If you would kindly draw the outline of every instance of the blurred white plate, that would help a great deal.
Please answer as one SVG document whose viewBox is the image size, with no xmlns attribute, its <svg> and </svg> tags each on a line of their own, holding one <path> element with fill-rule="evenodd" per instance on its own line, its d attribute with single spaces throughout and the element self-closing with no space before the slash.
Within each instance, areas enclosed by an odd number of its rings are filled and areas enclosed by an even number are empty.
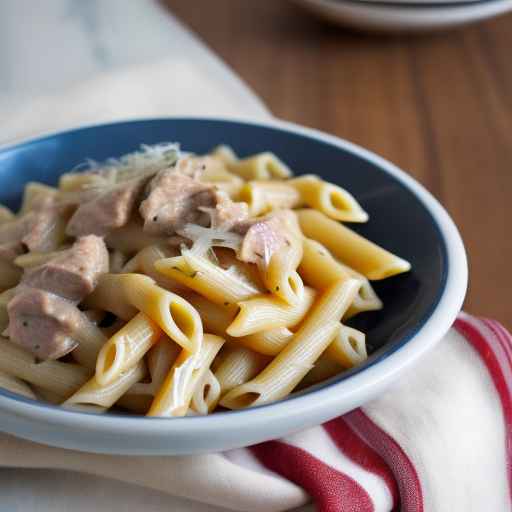
<svg viewBox="0 0 512 512">
<path fill-rule="evenodd" d="M 489 0 L 461 5 L 398 5 L 366 2 L 357 1 L 327 0 L 294 0 L 315 14 L 338 24 L 362 29 L 394 32 L 403 31 L 415 31 L 438 30 L 448 28 L 489 18 L 512 10 L 512 0 Z"/>
</svg>

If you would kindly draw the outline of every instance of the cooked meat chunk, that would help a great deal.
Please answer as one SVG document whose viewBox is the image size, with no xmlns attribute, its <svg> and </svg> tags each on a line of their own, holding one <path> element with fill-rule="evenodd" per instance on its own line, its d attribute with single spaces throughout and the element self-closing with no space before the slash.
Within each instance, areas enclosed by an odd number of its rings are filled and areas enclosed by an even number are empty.
<svg viewBox="0 0 512 512">
<path fill-rule="evenodd" d="M 31 251 L 45 252 L 53 250 L 61 243 L 64 237 L 64 229 L 67 216 L 69 215 L 70 207 L 57 204 L 53 196 L 48 196 L 43 200 L 38 200 L 37 204 L 34 203 L 35 208 L 21 217 L 11 221 L 0 224 L 0 244 L 10 243 L 11 254 L 19 255 L 27 249 Z"/>
<path fill-rule="evenodd" d="M 80 205 L 72 217 L 67 226 L 66 233 L 71 236 L 77 237 L 92 234 L 103 236 L 107 234 L 113 229 L 122 227 L 127 223 L 129 219 L 138 197 L 144 187 L 146 179 L 134 179 L 129 181 L 121 183 L 108 191 L 103 193 L 99 196 Z"/>
<path fill-rule="evenodd" d="M 94 235 L 89 235 L 78 239 L 73 246 L 55 258 L 37 267 L 28 270 L 22 280 L 22 284 L 54 293 L 73 302 L 79 302 L 94 290 L 101 274 L 108 272 L 109 266 L 109 255 L 103 239 Z"/>
<path fill-rule="evenodd" d="M 8 304 L 7 308 L 9 319 L 8 334 L 12 342 L 17 343 L 29 350 L 41 359 L 51 358 L 56 359 L 72 351 L 79 343 L 72 337 L 82 323 L 82 313 L 70 302 L 56 295 L 40 290 L 24 287 L 18 291 L 13 299 Z"/>
<path fill-rule="evenodd" d="M 150 182 L 148 197 L 141 203 L 139 211 L 144 220 L 144 230 L 148 233 L 156 235 L 171 235 L 188 223 L 207 225 L 209 221 L 209 216 L 199 208 L 204 207 L 215 207 L 215 190 L 213 186 L 202 183 L 187 174 L 171 168 L 160 171 Z"/>
<path fill-rule="evenodd" d="M 247 203 L 243 202 L 233 202 L 226 193 L 222 191 L 215 191 L 215 197 L 216 203 L 215 208 L 208 211 L 211 217 L 211 227 L 229 230 L 248 219 L 249 215 Z"/>
<path fill-rule="evenodd" d="M 299 232 L 296 217 L 290 210 L 280 210 L 263 218 L 247 222 L 238 226 L 242 232 L 247 228 L 242 244 L 238 253 L 238 257 L 241 261 L 263 265 L 268 265 L 272 254 L 283 249 L 290 244 L 290 238 Z"/>
</svg>

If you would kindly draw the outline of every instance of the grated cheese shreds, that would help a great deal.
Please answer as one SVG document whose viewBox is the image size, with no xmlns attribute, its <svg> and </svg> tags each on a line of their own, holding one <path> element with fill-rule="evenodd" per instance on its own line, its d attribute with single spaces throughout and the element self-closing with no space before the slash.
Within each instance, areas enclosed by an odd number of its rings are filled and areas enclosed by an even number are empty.
<svg viewBox="0 0 512 512">
<path fill-rule="evenodd" d="M 194 224 L 186 224 L 183 229 L 179 230 L 178 234 L 192 241 L 193 243 L 191 250 L 194 254 L 201 255 L 205 254 L 211 247 L 224 247 L 237 251 L 242 243 L 242 236 L 236 233 L 213 227 L 209 228 L 204 227 Z"/>
<path fill-rule="evenodd" d="M 110 158 L 104 162 L 100 163 L 90 159 L 86 161 L 87 168 L 86 171 L 96 171 L 101 174 L 110 176 L 115 175 L 115 182 L 125 181 L 145 172 L 157 172 L 170 166 L 174 165 L 183 154 L 180 150 L 179 144 L 166 142 L 153 145 L 141 145 L 140 150 L 126 154 L 118 158 Z"/>
</svg>

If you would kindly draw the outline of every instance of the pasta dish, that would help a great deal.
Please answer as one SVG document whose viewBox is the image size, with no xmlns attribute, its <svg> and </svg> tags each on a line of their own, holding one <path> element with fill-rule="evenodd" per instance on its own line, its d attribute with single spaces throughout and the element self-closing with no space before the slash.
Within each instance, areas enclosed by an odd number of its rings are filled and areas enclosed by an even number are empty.
<svg viewBox="0 0 512 512">
<path fill-rule="evenodd" d="M 228 146 L 220 146 L 204 156 L 181 152 L 177 144 L 142 146 L 140 151 L 101 163 L 92 162 L 62 175 L 57 188 L 33 182 L 26 185 L 19 213 L 0 207 L 0 387 L 24 396 L 80 411 L 105 412 L 112 408 L 150 416 L 178 416 L 208 414 L 218 410 L 243 408 L 273 402 L 360 364 L 367 358 L 365 334 L 347 324 L 349 317 L 383 307 L 370 282 L 409 271 L 411 264 L 352 231 L 346 224 L 366 222 L 369 216 L 349 192 L 314 175 L 293 176 L 290 170 L 276 155 L 267 152 L 240 159 Z"/>
</svg>

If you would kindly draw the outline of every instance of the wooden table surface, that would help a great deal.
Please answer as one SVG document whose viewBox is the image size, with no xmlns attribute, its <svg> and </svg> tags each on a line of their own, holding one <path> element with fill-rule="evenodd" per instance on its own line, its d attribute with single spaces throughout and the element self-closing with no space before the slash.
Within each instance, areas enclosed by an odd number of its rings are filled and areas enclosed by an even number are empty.
<svg viewBox="0 0 512 512">
<path fill-rule="evenodd" d="M 460 229 L 470 259 L 470 286 L 465 307 L 470 312 L 496 318 L 512 329 L 512 305 L 509 298 L 512 290 L 512 234 L 508 225 L 512 218 L 512 15 L 446 33 L 420 36 L 373 36 L 351 33 L 317 20 L 289 2 L 272 0 L 221 0 L 211 1 L 165 0 L 166 4 L 248 83 L 276 116 L 335 134 L 368 148 L 390 160 L 418 179 L 444 204 Z"/>
</svg>

